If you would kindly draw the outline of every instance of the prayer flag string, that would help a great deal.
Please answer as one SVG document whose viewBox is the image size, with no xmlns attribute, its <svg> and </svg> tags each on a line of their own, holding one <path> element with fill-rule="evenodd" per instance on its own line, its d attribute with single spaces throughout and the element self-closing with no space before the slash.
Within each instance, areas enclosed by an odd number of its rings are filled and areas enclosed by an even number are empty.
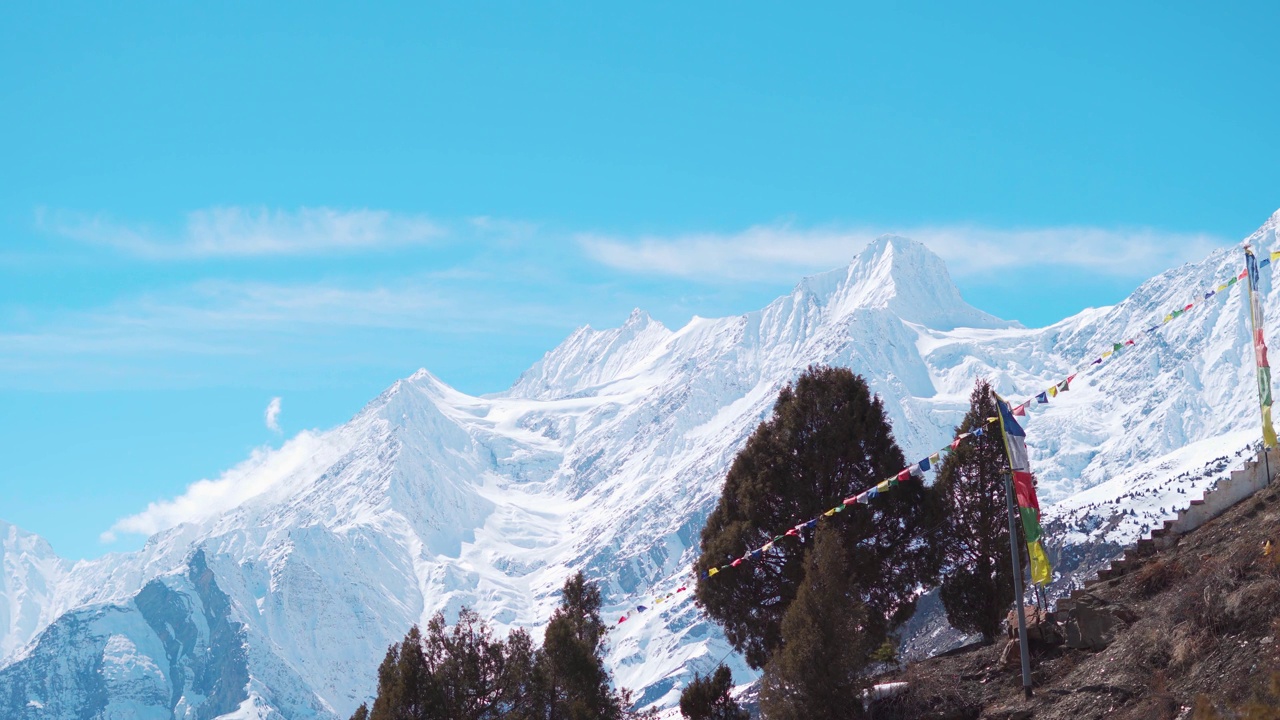
<svg viewBox="0 0 1280 720">
<path fill-rule="evenodd" d="M 810 519 L 800 522 L 777 534 L 760 547 L 749 550 L 741 556 L 721 565 L 694 572 L 703 580 L 761 558 L 787 537 L 800 537 L 804 531 L 814 528 L 821 517 L 831 517 L 856 504 L 869 504 L 871 499 L 896 487 L 903 481 L 922 478 L 924 472 L 937 467 L 943 453 L 955 451 L 964 440 L 970 437 L 981 437 L 987 432 L 985 424 L 966 432 L 960 433 L 946 446 L 902 470 L 894 476 L 845 499 L 839 504 Z M 1138 342 L 1131 338 L 1120 342 L 1112 343 L 1111 347 L 1085 366 L 1015 406 L 1008 406 L 1009 422 L 1014 417 L 1025 417 L 1031 404 L 1047 404 L 1051 399 L 1070 390 L 1071 384 L 1079 374 L 1091 371 L 1111 357 L 1121 355 L 1125 348 L 1133 346 Z M 1037 548 L 1031 549 L 1033 564 L 1033 579 L 1041 585 L 1048 581 L 1048 562 L 1039 543 L 1039 534 L 1035 532 Z M 1203 300 L 1219 297 L 1242 279 L 1249 277 L 1248 268 L 1205 294 Z M 1147 328 L 1143 334 L 1154 332 L 1164 324 L 1185 314 L 1195 307 L 1195 303 L 1188 303 L 1165 315 L 1163 321 Z M 1280 249 L 1258 263 L 1258 267 L 1265 267 L 1280 259 Z M 1000 422 L 1000 416 L 986 419 L 986 424 Z M 1038 504 L 1035 521 L 1038 529 Z"/>
</svg>

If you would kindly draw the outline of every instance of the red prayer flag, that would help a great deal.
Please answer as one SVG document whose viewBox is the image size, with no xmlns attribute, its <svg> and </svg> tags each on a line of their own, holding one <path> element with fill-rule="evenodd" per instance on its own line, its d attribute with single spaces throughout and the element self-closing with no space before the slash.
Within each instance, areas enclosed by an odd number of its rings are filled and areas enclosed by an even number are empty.
<svg viewBox="0 0 1280 720">
<path fill-rule="evenodd" d="M 898 474 L 896 479 L 901 482 L 910 479 L 910 469 L 904 469 Z"/>
<path fill-rule="evenodd" d="M 622 616 L 619 620 L 617 624 L 621 624 L 627 620 L 628 619 L 626 616 Z"/>
</svg>

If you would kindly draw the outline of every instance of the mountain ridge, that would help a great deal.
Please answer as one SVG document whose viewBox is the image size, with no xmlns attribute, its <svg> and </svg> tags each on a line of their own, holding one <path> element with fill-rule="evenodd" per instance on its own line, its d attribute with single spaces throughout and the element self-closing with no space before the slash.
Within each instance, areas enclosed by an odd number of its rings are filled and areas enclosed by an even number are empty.
<svg viewBox="0 0 1280 720">
<path fill-rule="evenodd" d="M 1227 249 L 1147 281 L 1118 305 L 1086 311 L 1044 328 L 1021 328 L 964 304 L 941 260 L 915 241 L 886 237 L 870 243 L 846 268 L 811 276 L 761 310 L 721 319 L 696 318 L 674 332 L 636 310 L 619 329 L 575 331 L 500 394 L 466 396 L 424 370 L 396 382 L 341 427 L 291 438 L 284 447 L 242 463 L 207 515 L 160 531 L 139 552 L 79 563 L 62 575 L 48 569 L 50 593 L 36 620 L 8 628 L 1 640 L 13 648 L 0 663 L 0 712 L 18 712 L 15 683 L 56 640 L 39 632 L 61 618 L 89 617 L 105 604 L 126 605 L 151 579 L 187 568 L 198 550 L 227 601 L 228 617 L 245 628 L 251 705 L 261 717 L 345 717 L 372 692 L 373 669 L 389 644 L 439 609 L 451 615 L 470 604 L 500 628 L 528 627 L 538 634 L 555 601 L 554 592 L 568 572 L 581 569 L 603 584 L 607 617 L 685 582 L 702 524 L 737 448 L 770 410 L 779 389 L 810 364 L 841 364 L 863 374 L 885 401 L 895 434 L 910 459 L 927 454 L 951 438 L 975 375 L 987 376 L 1003 394 L 1025 396 L 1065 376 L 1110 342 L 1137 335 L 1158 315 L 1190 298 L 1188 293 L 1233 274 L 1240 260 Z M 1143 353 L 1129 352 L 1081 376 L 1070 392 L 1032 413 L 1028 435 L 1047 510 L 1121 473 L 1192 443 L 1237 431 L 1256 415 L 1250 345 L 1238 292 L 1157 333 Z M 704 672 L 729 648 L 718 631 L 685 602 L 634 618 L 614 631 L 609 661 L 619 683 L 637 690 L 643 703 L 668 706 L 694 671 Z M 1249 239 L 1261 248 L 1274 249 L 1277 213 Z M 731 654 L 739 681 L 755 676 Z M 176 519 L 190 497 L 171 501 Z"/>
</svg>

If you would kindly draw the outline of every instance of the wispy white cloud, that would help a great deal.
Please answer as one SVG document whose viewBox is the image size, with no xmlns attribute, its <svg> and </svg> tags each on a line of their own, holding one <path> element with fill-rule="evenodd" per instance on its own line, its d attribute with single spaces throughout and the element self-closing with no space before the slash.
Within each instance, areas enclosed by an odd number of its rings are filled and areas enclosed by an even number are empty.
<svg viewBox="0 0 1280 720">
<path fill-rule="evenodd" d="M 89 387 L 145 384 L 178 385 L 224 374 L 227 367 L 312 369 L 331 365 L 421 361 L 411 350 L 414 343 L 440 342 L 444 337 L 487 336 L 509 331 L 514 323 L 522 327 L 557 326 L 563 313 L 526 298 L 506 299 L 494 297 L 484 284 L 471 279 L 419 274 L 380 284 L 290 283 L 211 280 L 123 298 L 103 306 L 81 310 L 31 313 L 19 319 L 11 313 L 9 327 L 0 324 L 0 386 L 37 382 L 43 387 Z"/>
<path fill-rule="evenodd" d="M 396 247 L 426 243 L 446 236 L 445 229 L 423 216 L 398 214 L 383 210 L 340 210 L 326 207 L 302 208 L 292 211 L 230 207 L 217 207 L 190 212 L 181 230 L 167 232 L 147 226 L 123 224 L 104 217 L 64 211 L 36 210 L 36 226 L 45 232 L 86 244 L 103 247 L 148 260 L 186 260 L 232 257 L 327 254 Z"/>
<path fill-rule="evenodd" d="M 120 533 L 150 535 L 186 523 L 197 523 L 217 516 L 274 489 L 285 492 L 298 490 L 294 486 L 315 476 L 317 467 L 333 460 L 333 446 L 325 442 L 325 435 L 305 431 L 288 441 L 279 449 L 261 448 L 254 450 L 249 458 L 214 479 L 203 479 L 189 485 L 181 495 L 172 499 L 151 502 L 142 512 L 120 519 L 99 536 L 103 543 L 114 542 Z"/>
<path fill-rule="evenodd" d="M 1040 266 L 1073 267 L 1117 277 L 1143 278 L 1202 256 L 1229 241 L 1208 234 L 1165 232 L 1148 228 L 1112 229 L 1093 227 L 1061 227 L 1018 229 L 996 229 L 973 225 L 928 226 L 900 229 L 799 228 L 789 224 L 754 226 L 738 233 L 626 237 L 586 234 L 577 238 L 584 251 L 597 262 L 624 271 L 713 281 L 775 281 L 794 277 L 798 273 L 822 271 L 846 264 L 869 242 L 886 231 L 921 241 L 943 258 L 956 276 L 974 276 Z"/>
<path fill-rule="evenodd" d="M 281 410 L 281 398 L 277 396 L 272 398 L 264 412 L 264 420 L 267 428 L 277 433 L 281 432 L 278 420 Z"/>
</svg>

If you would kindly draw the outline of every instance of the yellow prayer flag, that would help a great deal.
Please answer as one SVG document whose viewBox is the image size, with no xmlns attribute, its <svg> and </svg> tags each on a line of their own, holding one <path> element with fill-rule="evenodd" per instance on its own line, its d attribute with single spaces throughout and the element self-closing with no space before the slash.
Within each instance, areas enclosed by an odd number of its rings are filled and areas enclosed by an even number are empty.
<svg viewBox="0 0 1280 720">
<path fill-rule="evenodd" d="M 1031 578 L 1033 583 L 1042 586 L 1048 585 L 1051 580 L 1051 566 L 1042 546 L 1040 540 L 1028 544 L 1031 569 Z"/>
<path fill-rule="evenodd" d="M 713 567 L 708 570 L 708 577 L 713 576 L 720 572 L 719 568 Z"/>
<path fill-rule="evenodd" d="M 1273 263 L 1280 258 L 1280 250 L 1270 252 L 1270 258 Z"/>
<path fill-rule="evenodd" d="M 1173 315 L 1171 314 L 1165 314 L 1163 322 L 1165 322 L 1165 323 L 1169 322 L 1173 319 Z"/>
<path fill-rule="evenodd" d="M 1107 358 L 1113 354 L 1113 351 L 1110 350 L 1106 351 L 1102 354 L 1102 358 Z"/>
<path fill-rule="evenodd" d="M 833 516 L 837 510 L 833 508 L 823 513 L 824 516 L 829 517 Z"/>
<path fill-rule="evenodd" d="M 878 492 L 887 492 L 890 488 L 890 484 L 888 480 L 885 480 L 878 484 L 876 488 Z"/>
<path fill-rule="evenodd" d="M 1058 391 L 1056 386 L 1050 386 L 1047 391 L 1050 397 L 1056 397 Z"/>
<path fill-rule="evenodd" d="M 936 452 L 929 457 L 930 462 L 934 464 L 940 462 L 940 453 Z"/>
<path fill-rule="evenodd" d="M 1216 288 L 1215 292 L 1221 292 L 1227 289 L 1228 285 L 1224 283 L 1225 284 L 1221 284 Z"/>
</svg>

